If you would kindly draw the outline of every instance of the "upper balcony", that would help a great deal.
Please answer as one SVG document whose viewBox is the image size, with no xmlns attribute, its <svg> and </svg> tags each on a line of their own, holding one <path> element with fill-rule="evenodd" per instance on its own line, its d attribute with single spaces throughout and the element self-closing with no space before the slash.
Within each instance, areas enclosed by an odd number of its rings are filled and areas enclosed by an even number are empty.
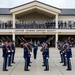
<svg viewBox="0 0 75 75">
<path fill-rule="evenodd" d="M 56 28 L 56 22 L 54 21 L 46 21 L 42 22 L 34 21 L 30 22 L 22 21 L 16 21 L 15 26 L 15 28 L 13 28 L 13 26 L 12 21 L 8 21 L 6 22 L 0 22 L 0 29 L 75 29 L 75 22 L 73 21 L 67 21 L 69 22 L 63 21 L 65 22 L 61 21 L 58 21 L 58 28 Z"/>
<path fill-rule="evenodd" d="M 68 32 L 66 33 L 73 32 L 74 34 L 75 30 L 75 22 L 71 21 L 68 22 L 64 21 L 65 22 L 61 21 L 58 21 L 58 28 L 56 28 L 56 22 L 55 21 L 51 21 L 39 22 L 35 21 L 31 22 L 21 21 L 16 21 L 15 26 L 15 28 L 13 28 L 13 26 L 12 21 L 7 21 L 9 22 L 1 22 L 0 25 L 0 32 L 19 32 L 17 33 L 22 32 L 30 32 L 28 33 L 35 32 L 33 33 L 38 32 L 42 32 L 42 33 L 46 32 L 49 33 L 47 32 L 51 33 L 60 32 L 58 33 L 63 32 L 63 33 Z"/>
</svg>

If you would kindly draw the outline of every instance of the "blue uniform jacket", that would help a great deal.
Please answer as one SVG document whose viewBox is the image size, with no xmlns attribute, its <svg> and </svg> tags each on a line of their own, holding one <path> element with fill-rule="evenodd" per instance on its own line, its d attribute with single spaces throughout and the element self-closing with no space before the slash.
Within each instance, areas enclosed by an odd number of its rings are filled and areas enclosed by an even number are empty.
<svg viewBox="0 0 75 75">
<path fill-rule="evenodd" d="M 45 47 L 45 49 L 43 53 L 44 57 L 49 57 L 49 48 L 47 47 Z"/>
<path fill-rule="evenodd" d="M 5 57 L 8 57 L 8 52 L 5 45 L 3 45 L 2 48 L 3 55 L 1 56 Z"/>
<path fill-rule="evenodd" d="M 66 58 L 71 58 L 72 56 L 72 52 L 70 47 L 68 46 L 66 50 Z"/>
<path fill-rule="evenodd" d="M 29 57 L 28 50 L 26 46 L 24 46 L 24 53 L 23 57 L 26 58 L 28 58 Z"/>
<path fill-rule="evenodd" d="M 13 44 L 11 44 L 11 48 L 15 54 L 15 48 Z"/>
<path fill-rule="evenodd" d="M 33 44 L 34 49 L 35 51 L 38 50 L 38 45 L 37 44 Z"/>
</svg>

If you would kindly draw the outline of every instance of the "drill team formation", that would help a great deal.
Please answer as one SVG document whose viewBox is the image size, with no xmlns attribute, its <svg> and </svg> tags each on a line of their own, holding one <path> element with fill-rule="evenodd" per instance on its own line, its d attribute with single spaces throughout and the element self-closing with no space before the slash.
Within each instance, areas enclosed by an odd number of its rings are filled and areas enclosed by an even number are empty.
<svg viewBox="0 0 75 75">
<path fill-rule="evenodd" d="M 72 55 L 72 49 L 71 49 L 73 46 L 72 42 L 74 41 L 72 41 L 68 38 L 67 40 L 59 40 L 57 43 L 60 56 L 60 63 L 63 63 L 62 67 L 63 66 L 67 66 L 67 69 L 65 68 L 67 71 L 71 71 L 72 69 L 71 61 Z M 11 40 L 7 41 L 8 40 L 4 40 L 0 41 L 2 42 L 2 52 L 3 62 L 3 66 L 2 70 L 4 71 L 8 71 L 9 70 L 6 68 L 11 67 L 13 66 L 11 65 L 17 63 L 14 61 L 16 48 L 15 47 L 15 41 Z M 22 38 L 18 37 L 18 39 L 24 41 L 23 44 L 23 51 L 24 65 L 24 71 L 31 71 L 27 68 L 32 65 L 30 64 L 34 62 L 31 62 L 31 52 L 33 52 L 34 58 L 36 61 L 37 57 L 37 52 L 39 49 L 38 50 L 38 45 L 36 41 L 35 40 L 33 44 L 31 41 L 26 41 L 25 38 L 21 37 Z M 42 42 L 40 52 L 42 52 L 42 58 L 43 58 L 42 62 L 42 66 L 45 67 L 44 71 L 49 71 L 49 65 L 50 53 L 49 55 L 50 49 L 50 41 L 54 39 L 54 36 L 50 37 L 49 38 L 49 39 L 45 41 L 43 41 L 43 44 Z"/>
</svg>

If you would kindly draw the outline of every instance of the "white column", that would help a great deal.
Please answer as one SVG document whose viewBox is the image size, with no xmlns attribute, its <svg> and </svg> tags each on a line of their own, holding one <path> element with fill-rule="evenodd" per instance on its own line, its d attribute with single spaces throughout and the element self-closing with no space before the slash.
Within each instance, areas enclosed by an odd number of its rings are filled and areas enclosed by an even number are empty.
<svg viewBox="0 0 75 75">
<path fill-rule="evenodd" d="M 57 48 L 57 44 L 58 38 L 58 33 L 56 33 L 55 44 L 56 49 Z"/>
<path fill-rule="evenodd" d="M 15 33 L 13 31 L 13 41 L 15 41 Z"/>
<path fill-rule="evenodd" d="M 15 28 L 15 14 L 13 14 L 13 28 Z"/>
<path fill-rule="evenodd" d="M 56 14 L 56 20 L 55 18 L 56 22 L 56 27 L 58 30 L 58 14 Z"/>
</svg>

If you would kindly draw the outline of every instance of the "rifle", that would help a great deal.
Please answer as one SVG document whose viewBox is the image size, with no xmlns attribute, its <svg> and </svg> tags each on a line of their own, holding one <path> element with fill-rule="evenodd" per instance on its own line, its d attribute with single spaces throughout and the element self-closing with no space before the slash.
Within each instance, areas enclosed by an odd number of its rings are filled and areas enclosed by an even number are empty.
<svg viewBox="0 0 75 75">
<path fill-rule="evenodd" d="M 22 40 L 25 42 L 28 42 L 25 40 L 22 36 Z M 26 46 L 28 50 L 29 54 L 31 52 L 27 46 Z M 29 45 L 31 46 L 30 43 Z"/>
<path fill-rule="evenodd" d="M 22 40 L 25 42 L 28 42 L 23 38 L 22 36 Z"/>
<path fill-rule="evenodd" d="M 6 38 L 10 41 L 11 41 L 9 37 L 7 35 Z"/>
<path fill-rule="evenodd" d="M 19 37 L 17 38 L 21 41 L 23 40 Z"/>
<path fill-rule="evenodd" d="M 50 36 L 49 39 L 45 42 L 48 42 L 54 39 L 54 35 L 52 38 Z M 41 51 L 42 53 L 43 49 L 42 47 L 40 51 Z"/>
<path fill-rule="evenodd" d="M 2 38 L 4 40 L 5 40 L 3 36 Z"/>
<path fill-rule="evenodd" d="M 50 38 L 46 41 L 50 41 L 48 40 L 51 39 L 51 37 L 48 37 Z"/>
<path fill-rule="evenodd" d="M 47 41 L 45 42 L 48 42 L 54 39 L 54 36 Z"/>
<path fill-rule="evenodd" d="M 22 36 L 22 40 L 24 40 L 24 42 L 28 42 L 23 38 Z M 31 47 L 33 46 L 29 43 L 29 44 Z"/>
</svg>

